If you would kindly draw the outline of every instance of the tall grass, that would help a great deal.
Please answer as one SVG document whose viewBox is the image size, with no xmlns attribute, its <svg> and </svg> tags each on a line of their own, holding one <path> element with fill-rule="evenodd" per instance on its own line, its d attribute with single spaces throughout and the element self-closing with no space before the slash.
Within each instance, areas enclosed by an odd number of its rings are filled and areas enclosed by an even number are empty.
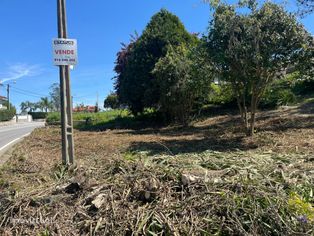
<svg viewBox="0 0 314 236">
<path fill-rule="evenodd" d="M 126 110 L 110 110 L 108 111 L 101 112 L 95 113 L 89 113 L 83 112 L 77 113 L 73 113 L 73 119 L 74 123 L 76 126 L 82 124 L 82 123 L 86 124 L 97 123 L 102 123 L 111 121 L 118 118 L 121 118 L 130 116 L 128 111 Z M 55 112 L 49 114 L 46 121 L 49 124 L 59 124 L 61 120 L 61 115 L 59 112 Z"/>
</svg>

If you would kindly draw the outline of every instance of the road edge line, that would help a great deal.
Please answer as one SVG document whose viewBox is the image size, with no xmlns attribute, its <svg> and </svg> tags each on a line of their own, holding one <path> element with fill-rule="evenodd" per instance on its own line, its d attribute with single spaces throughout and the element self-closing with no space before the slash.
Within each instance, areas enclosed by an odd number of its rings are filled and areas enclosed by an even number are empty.
<svg viewBox="0 0 314 236">
<path fill-rule="evenodd" d="M 21 139 L 22 139 L 30 135 L 31 133 L 32 132 L 28 133 L 18 138 L 13 140 L 2 147 L 0 148 L 0 152 L 4 150 L 8 147 Z"/>
</svg>

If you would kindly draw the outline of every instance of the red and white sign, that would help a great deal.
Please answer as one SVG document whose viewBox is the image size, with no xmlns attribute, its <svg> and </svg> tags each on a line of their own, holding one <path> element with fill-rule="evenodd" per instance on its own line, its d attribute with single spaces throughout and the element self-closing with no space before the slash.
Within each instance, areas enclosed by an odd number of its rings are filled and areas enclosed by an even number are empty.
<svg viewBox="0 0 314 236">
<path fill-rule="evenodd" d="M 58 66 L 63 65 L 76 65 L 77 63 L 77 40 L 75 39 L 64 39 L 60 38 L 58 39 L 53 39 L 53 61 L 54 65 Z"/>
</svg>

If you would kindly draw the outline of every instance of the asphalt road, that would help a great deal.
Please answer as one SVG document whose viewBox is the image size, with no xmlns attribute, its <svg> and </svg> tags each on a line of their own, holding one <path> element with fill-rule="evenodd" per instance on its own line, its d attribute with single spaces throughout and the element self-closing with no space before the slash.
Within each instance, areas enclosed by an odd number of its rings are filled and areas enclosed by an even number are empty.
<svg viewBox="0 0 314 236">
<path fill-rule="evenodd" d="M 19 141 L 24 137 L 28 135 L 36 128 L 44 126 L 44 122 L 33 122 L 31 123 L 23 123 L 0 127 L 0 156 L 11 146 Z M 0 163 L 1 161 L 1 156 L 0 158 Z"/>
</svg>

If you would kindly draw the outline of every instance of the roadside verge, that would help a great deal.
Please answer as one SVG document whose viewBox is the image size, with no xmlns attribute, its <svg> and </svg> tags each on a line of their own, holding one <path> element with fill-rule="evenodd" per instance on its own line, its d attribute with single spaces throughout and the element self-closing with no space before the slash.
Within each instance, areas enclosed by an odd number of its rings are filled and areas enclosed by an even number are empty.
<svg viewBox="0 0 314 236">
<path fill-rule="evenodd" d="M 32 133 L 28 133 L 18 138 L 13 140 L 7 144 L 2 147 L 0 147 L 0 166 L 1 166 L 8 160 L 13 149 L 15 145 L 16 144 L 18 143 L 26 137 L 30 135 Z"/>
</svg>

